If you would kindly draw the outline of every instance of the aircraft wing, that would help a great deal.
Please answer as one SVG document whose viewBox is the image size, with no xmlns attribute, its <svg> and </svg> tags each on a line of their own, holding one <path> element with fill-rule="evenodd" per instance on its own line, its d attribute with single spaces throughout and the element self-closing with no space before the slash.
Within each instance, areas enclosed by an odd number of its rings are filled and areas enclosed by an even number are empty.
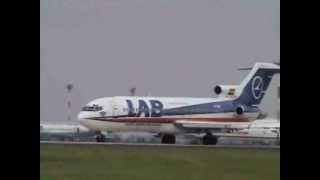
<svg viewBox="0 0 320 180">
<path fill-rule="evenodd" d="M 217 129 L 221 130 L 236 129 L 242 129 L 249 128 L 251 122 L 219 122 L 203 121 L 199 121 L 181 120 L 177 120 L 175 123 L 176 126 L 187 130 L 189 129 L 190 130 L 194 129 L 195 130 L 208 130 L 213 129 L 217 130 Z"/>
</svg>

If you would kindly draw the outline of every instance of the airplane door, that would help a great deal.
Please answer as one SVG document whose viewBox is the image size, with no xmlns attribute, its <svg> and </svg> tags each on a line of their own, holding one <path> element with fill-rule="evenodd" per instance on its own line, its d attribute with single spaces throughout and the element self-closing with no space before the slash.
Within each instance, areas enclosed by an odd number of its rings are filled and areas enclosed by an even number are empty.
<svg viewBox="0 0 320 180">
<path fill-rule="evenodd" d="M 110 105 L 111 103 L 112 112 L 112 116 L 119 116 L 120 114 L 119 107 L 117 103 L 115 102 L 117 101 L 111 100 Z"/>
</svg>

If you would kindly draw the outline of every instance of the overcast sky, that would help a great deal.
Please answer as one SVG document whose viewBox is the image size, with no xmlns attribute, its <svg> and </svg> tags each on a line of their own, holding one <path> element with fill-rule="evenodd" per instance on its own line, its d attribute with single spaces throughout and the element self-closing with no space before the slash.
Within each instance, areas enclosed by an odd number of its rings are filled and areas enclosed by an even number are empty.
<svg viewBox="0 0 320 180">
<path fill-rule="evenodd" d="M 52 122 L 59 122 L 66 121 L 67 115 L 66 105 L 67 83 L 71 82 L 75 85 L 72 94 L 72 118 L 76 120 L 76 115 L 82 106 L 95 98 L 120 95 L 129 95 L 129 87 L 137 86 L 137 95 L 193 97 L 213 97 L 213 87 L 218 84 L 239 84 L 248 72 L 235 70 L 241 66 L 252 66 L 256 61 L 271 62 L 279 60 L 280 56 L 280 0 L 112 0 L 41 0 L 41 83 L 40 89 L 41 121 Z M 276 86 L 280 84 L 280 78 L 276 75 L 260 107 L 274 117 L 278 106 L 276 100 Z"/>
</svg>

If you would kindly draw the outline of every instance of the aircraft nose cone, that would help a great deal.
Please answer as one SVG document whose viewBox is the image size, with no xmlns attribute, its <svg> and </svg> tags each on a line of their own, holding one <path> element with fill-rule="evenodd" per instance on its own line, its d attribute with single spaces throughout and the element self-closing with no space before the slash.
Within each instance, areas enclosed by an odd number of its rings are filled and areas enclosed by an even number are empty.
<svg viewBox="0 0 320 180">
<path fill-rule="evenodd" d="M 87 117 L 85 113 L 81 112 L 78 114 L 78 120 L 82 120 L 86 118 Z"/>
</svg>

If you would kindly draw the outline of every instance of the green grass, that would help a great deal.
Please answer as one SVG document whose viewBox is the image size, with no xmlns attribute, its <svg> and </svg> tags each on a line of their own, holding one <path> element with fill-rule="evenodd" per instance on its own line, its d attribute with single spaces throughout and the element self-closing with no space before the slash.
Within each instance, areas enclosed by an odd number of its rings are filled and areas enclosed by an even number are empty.
<svg viewBox="0 0 320 180">
<path fill-rule="evenodd" d="M 232 149 L 182 149 L 178 148 L 136 147 L 121 147 L 62 145 L 55 145 L 41 144 L 40 149 L 40 172 L 41 180 L 109 180 L 176 180 L 180 179 L 185 180 L 264 180 L 278 180 L 280 175 L 280 169 L 279 165 L 280 155 L 279 150 L 254 150 Z"/>
</svg>

